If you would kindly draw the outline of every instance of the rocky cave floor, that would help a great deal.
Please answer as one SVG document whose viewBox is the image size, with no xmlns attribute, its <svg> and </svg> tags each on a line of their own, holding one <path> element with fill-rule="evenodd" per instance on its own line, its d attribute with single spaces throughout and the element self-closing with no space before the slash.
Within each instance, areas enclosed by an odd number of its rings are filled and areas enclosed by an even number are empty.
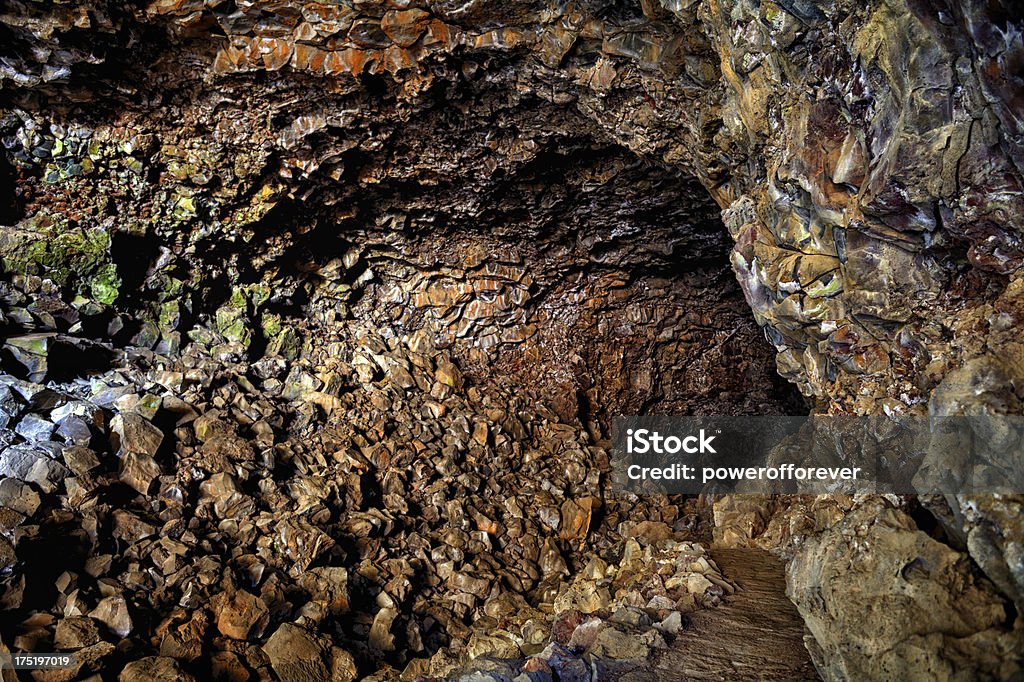
<svg viewBox="0 0 1024 682">
<path fill-rule="evenodd" d="M 1024 183 L 1023 20 L 1014 2 L 859 0 L 467 0 L 9 0 L 0 6 L 0 648 L 18 652 L 75 651 L 74 669 L 3 675 L 5 680 L 390 680 L 1019 679 L 1024 659 L 1024 495 L 635 496 L 611 489 L 610 422 L 616 415 L 939 415 L 1024 413 Z"/>
<path fill-rule="evenodd" d="M 152 676 L 245 679 L 271 669 L 285 679 L 348 679 L 391 665 L 406 677 L 454 675 L 467 656 L 534 657 L 513 666 L 541 674 L 551 665 L 562 679 L 587 679 L 593 656 L 602 678 L 632 669 L 682 631 L 685 613 L 712 606 L 733 589 L 697 541 L 708 531 L 696 501 L 641 500 L 613 495 L 607 490 L 607 447 L 599 423 L 563 416 L 525 392 L 467 378 L 444 350 L 409 346 L 423 335 L 402 339 L 364 329 L 357 337 L 334 340 L 321 365 L 280 359 L 247 362 L 238 343 L 189 344 L 175 359 L 134 348 L 126 364 L 92 377 L 47 385 L 3 377 L 4 445 L 0 489 L 4 510 L 4 641 L 17 651 L 77 650 L 83 672 L 119 670 L 126 662 L 159 654 L 130 671 L 140 679 Z M 34 355 L 36 372 L 67 337 L 12 337 L 11 347 L 54 342 L 49 354 Z"/>
</svg>

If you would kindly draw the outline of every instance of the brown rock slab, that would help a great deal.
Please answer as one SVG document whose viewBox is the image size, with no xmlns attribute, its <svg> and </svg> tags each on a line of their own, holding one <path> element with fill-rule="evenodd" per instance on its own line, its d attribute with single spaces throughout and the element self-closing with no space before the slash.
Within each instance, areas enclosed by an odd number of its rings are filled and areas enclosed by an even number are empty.
<svg viewBox="0 0 1024 682">
<path fill-rule="evenodd" d="M 273 671 L 282 682 L 318 682 L 322 680 L 329 679 L 324 650 L 320 643 L 306 630 L 296 625 L 285 623 L 280 626 L 262 647 L 268 658 Z"/>
<path fill-rule="evenodd" d="M 11 509 L 27 516 L 31 516 L 39 507 L 41 500 L 39 494 L 30 486 L 14 478 L 0 479 L 0 506 Z"/>
<path fill-rule="evenodd" d="M 269 622 L 269 612 L 265 603 L 258 597 L 244 590 L 239 590 L 229 597 L 225 596 L 221 601 L 217 617 L 217 627 L 221 634 L 236 640 L 247 640 L 251 636 L 258 637 Z"/>
<path fill-rule="evenodd" d="M 561 506 L 561 518 L 560 531 L 562 539 L 582 539 L 586 537 L 590 527 L 594 502 L 593 498 L 587 497 L 579 500 L 566 500 Z"/>
<path fill-rule="evenodd" d="M 54 637 L 54 646 L 60 650 L 76 650 L 96 644 L 101 639 L 98 626 L 92 618 L 81 616 L 63 618 L 58 622 Z"/>
<path fill-rule="evenodd" d="M 153 457 L 144 453 L 128 452 L 122 456 L 120 464 L 120 479 L 142 495 L 148 495 L 153 482 L 161 473 L 160 467 Z"/>
<path fill-rule="evenodd" d="M 351 653 L 339 647 L 335 646 L 331 648 L 331 678 L 333 682 L 354 682 L 358 677 L 358 671 L 355 660 Z"/>
<path fill-rule="evenodd" d="M 393 651 L 395 648 L 394 637 L 391 631 L 391 627 L 398 614 L 396 610 L 392 608 L 383 608 L 375 615 L 370 631 L 370 642 L 372 646 L 381 651 Z"/>
<path fill-rule="evenodd" d="M 220 682 L 248 682 L 253 675 L 236 653 L 228 651 L 218 651 L 210 658 L 210 669 L 213 680 Z"/>
<path fill-rule="evenodd" d="M 147 455 L 151 457 L 156 454 L 164 437 L 162 431 L 140 415 L 135 413 L 124 413 L 116 415 L 111 421 L 110 428 L 114 435 L 114 446 L 119 450 L 121 454 L 132 453 Z"/>
<path fill-rule="evenodd" d="M 301 519 L 292 519 L 280 525 L 276 535 L 278 546 L 287 558 L 294 562 L 288 573 L 294 577 L 300 576 L 312 562 L 334 545 L 334 540 L 317 527 Z"/>
<path fill-rule="evenodd" d="M 124 596 L 114 595 L 102 599 L 88 615 L 106 625 L 110 631 L 121 637 L 126 637 L 132 632 L 133 624 Z"/>
<path fill-rule="evenodd" d="M 299 580 L 299 584 L 311 594 L 313 598 L 323 602 L 331 613 L 336 615 L 349 610 L 348 577 L 347 569 L 339 566 L 329 566 L 310 569 L 303 574 Z"/>
<path fill-rule="evenodd" d="M 129 662 L 123 669 L 119 677 L 119 682 L 195 682 L 195 677 L 185 671 L 175 659 L 161 656 L 152 656 Z"/>
<path fill-rule="evenodd" d="M 1001 627 L 1006 617 L 1006 604 L 988 581 L 978 579 L 970 569 L 965 555 L 925 534 L 903 511 L 891 508 L 886 500 L 874 499 L 851 511 L 841 522 L 803 544 L 787 571 L 787 591 L 803 617 L 815 643 L 810 652 L 828 679 L 857 678 L 861 679 L 946 677 L 955 669 L 966 677 L 977 679 L 1002 677 L 1005 659 L 996 652 L 1020 647 L 1020 638 Z M 964 656 L 953 642 L 973 641 L 970 654 Z M 935 646 L 941 640 L 947 640 L 946 646 Z"/>
<path fill-rule="evenodd" d="M 420 9 L 410 9 L 408 10 L 393 10 L 385 13 L 381 21 L 381 30 L 397 45 L 401 47 L 408 47 L 414 44 L 424 33 L 430 20 L 430 14 Z"/>
</svg>

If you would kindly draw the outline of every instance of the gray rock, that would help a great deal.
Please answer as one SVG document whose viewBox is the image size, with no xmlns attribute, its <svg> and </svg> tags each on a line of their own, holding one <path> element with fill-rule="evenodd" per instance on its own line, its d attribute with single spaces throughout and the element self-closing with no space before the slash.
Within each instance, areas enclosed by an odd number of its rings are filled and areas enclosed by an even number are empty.
<svg viewBox="0 0 1024 682">
<path fill-rule="evenodd" d="M 60 420 L 57 426 L 56 433 L 61 438 L 69 445 L 79 445 L 84 446 L 88 445 L 92 438 L 92 433 L 87 422 L 78 416 L 70 415 Z"/>
<path fill-rule="evenodd" d="M 8 386 L 0 384 L 0 429 L 7 428 L 10 423 L 17 417 L 20 412 L 20 405 L 12 389 Z"/>
<path fill-rule="evenodd" d="M 673 636 L 677 635 L 682 631 L 683 625 L 682 614 L 678 611 L 673 611 L 660 622 L 656 627 L 667 634 Z"/>
<path fill-rule="evenodd" d="M 24 416 L 18 423 L 15 428 L 16 432 L 27 440 L 34 442 L 49 441 L 55 429 L 55 425 L 47 420 L 35 414 L 30 413 Z"/>
<path fill-rule="evenodd" d="M 58 483 L 64 479 L 69 473 L 68 469 L 62 464 L 54 459 L 54 450 L 59 451 L 57 444 L 24 443 L 10 446 L 0 453 L 0 475 L 13 477 L 26 482 L 36 483 L 46 492 L 52 492 Z"/>
<path fill-rule="evenodd" d="M 518 674 L 519 667 L 516 661 L 509 661 L 483 656 L 473 660 L 458 676 L 458 682 L 511 682 Z"/>
<path fill-rule="evenodd" d="M 69 400 L 55 408 L 49 413 L 50 420 L 55 423 L 59 423 L 66 418 L 72 416 L 80 418 L 89 423 L 94 424 L 103 419 L 102 409 L 92 402 L 81 400 Z"/>
<path fill-rule="evenodd" d="M 26 401 L 30 401 L 38 394 L 45 390 L 46 387 L 36 382 L 22 380 L 9 375 L 0 374 L 0 385 L 6 386 L 14 393 Z"/>
<path fill-rule="evenodd" d="M 39 383 L 45 379 L 48 368 L 47 356 L 50 344 L 55 334 L 43 333 L 8 338 L 4 344 L 4 349 L 10 353 L 13 358 L 27 370 L 29 381 Z"/>
<path fill-rule="evenodd" d="M 589 665 L 558 644 L 552 643 L 537 657 L 544 659 L 558 679 L 570 682 L 590 682 L 591 678 Z"/>
</svg>

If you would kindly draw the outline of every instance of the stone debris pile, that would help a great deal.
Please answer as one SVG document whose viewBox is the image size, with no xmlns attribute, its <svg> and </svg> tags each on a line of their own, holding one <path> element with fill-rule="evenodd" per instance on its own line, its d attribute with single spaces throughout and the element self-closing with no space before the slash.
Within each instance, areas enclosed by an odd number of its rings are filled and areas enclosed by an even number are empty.
<svg viewBox="0 0 1024 682">
<path fill-rule="evenodd" d="M 354 324 L 314 353 L 292 362 L 279 356 L 247 362 L 241 345 L 222 338 L 211 348 L 192 342 L 175 358 L 136 348 L 118 366 L 75 381 L 43 384 L 0 374 L 0 410 L 6 423 L 0 457 L 1 601 L 8 617 L 0 636 L 13 651 L 76 651 L 79 668 L 47 673 L 45 679 L 64 679 L 124 667 L 122 678 L 254 679 L 270 671 L 283 680 L 350 679 L 376 671 L 400 677 L 491 674 L 511 666 L 529 672 L 576 670 L 599 676 L 594 666 L 637 666 L 683 630 L 687 612 L 712 606 L 732 589 L 699 544 L 678 540 L 695 511 L 656 501 L 608 495 L 606 442 L 595 442 L 580 424 L 566 424 L 547 408 L 490 385 L 474 386 L 445 351 L 425 348 L 423 337 L 385 337 Z"/>
<path fill-rule="evenodd" d="M 613 549 L 611 562 L 594 555 L 580 573 L 562 587 L 553 600 L 534 609 L 514 597 L 485 610 L 485 617 L 476 622 L 467 650 L 470 663 L 441 672 L 435 664 L 432 674 L 462 681 L 517 679 L 617 679 L 639 669 L 685 631 L 688 612 L 716 606 L 723 596 L 734 592 L 737 587 L 725 579 L 700 544 L 667 540 L 672 533 L 666 524 L 643 522 L 631 530 L 639 537 L 629 537 Z M 501 627 L 510 619 L 518 624 L 515 628 Z"/>
</svg>

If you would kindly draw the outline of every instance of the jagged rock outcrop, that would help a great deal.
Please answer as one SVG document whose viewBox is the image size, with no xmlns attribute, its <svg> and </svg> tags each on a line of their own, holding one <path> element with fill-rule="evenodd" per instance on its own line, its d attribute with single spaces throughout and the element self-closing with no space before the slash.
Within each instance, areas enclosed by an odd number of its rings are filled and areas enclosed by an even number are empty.
<svg viewBox="0 0 1024 682">
<path fill-rule="evenodd" d="M 444 174 L 470 175 L 473 154 L 487 175 L 537 155 L 562 132 L 581 126 L 689 174 L 711 191 L 737 244 L 733 263 L 758 319 L 771 328 L 784 373 L 837 410 L 915 409 L 950 369 L 985 352 L 966 330 L 945 339 L 941 321 L 993 304 L 1018 266 L 1020 121 L 1013 85 L 1021 48 L 1010 8 L 969 3 L 944 6 L 742 3 L 516 4 L 514 12 L 486 2 L 393 8 L 386 3 L 323 5 L 280 2 L 254 3 L 241 9 L 225 3 L 156 2 L 135 8 L 14 4 L 5 17 L 12 40 L 5 75 L 14 98 L 56 118 L 75 119 L 69 97 L 89 98 L 125 117 L 98 137 L 72 120 L 37 121 L 24 111 L 7 121 L 13 162 L 57 186 L 85 174 L 99 183 L 159 175 L 159 193 L 136 181 L 136 195 L 101 191 L 106 201 L 122 194 L 140 216 L 120 220 L 116 231 L 150 232 L 154 222 L 210 223 L 214 232 L 243 240 L 246 227 L 295 189 L 335 194 L 348 166 L 365 186 L 404 176 L 439 184 Z M 394 123 L 426 118 L 438 93 L 497 88 L 506 99 L 504 117 L 447 99 L 448 116 L 485 121 L 492 154 L 437 139 L 437 148 L 462 150 L 433 172 L 385 158 L 407 147 Z M 177 46 L 171 57 L 146 65 L 151 73 L 177 84 L 173 111 L 106 102 L 133 73 L 126 60 L 146 58 L 145 32 Z M 75 271 L 74 256 L 102 252 L 104 236 L 86 231 L 61 239 L 73 252 L 56 256 Z M 89 283 L 97 303 L 108 303 L 111 270 L 102 268 Z M 70 49 L 86 35 L 110 35 L 87 56 Z M 259 98 L 250 88 L 264 72 L 282 92 Z M 528 133 L 503 150 L 499 131 Z M 385 159 L 352 163 L 377 148 Z M 37 48 L 32 62 L 18 47 Z"/>
<path fill-rule="evenodd" d="M 797 605 L 812 636 L 808 644 L 820 672 L 827 679 L 1010 679 L 1019 674 L 1020 633 L 1006 630 L 1007 613 L 1003 601 L 988 582 L 974 577 L 967 556 L 929 537 L 904 513 L 891 507 L 882 499 L 855 507 L 832 531 L 805 542 L 789 566 L 788 594 Z"/>
<path fill-rule="evenodd" d="M 1022 17 L 1014 3 L 974 1 L 660 0 L 307 2 L 303 0 L 10 1 L 0 11 L 0 234 L 2 357 L 0 408 L 5 604 L 26 612 L 60 606 L 18 637 L 23 649 L 92 620 L 133 643 L 115 652 L 103 636 L 82 638 L 83 666 L 135 659 L 132 675 L 191 666 L 213 641 L 218 671 L 292 670 L 282 639 L 300 639 L 336 670 L 385 662 L 429 673 L 422 660 L 470 645 L 469 614 L 499 598 L 490 589 L 554 600 L 564 574 L 582 571 L 588 555 L 619 555 L 636 521 L 693 526 L 692 510 L 611 496 L 605 479 L 609 418 L 616 413 L 779 413 L 806 409 L 775 376 L 775 367 L 823 412 L 863 414 L 1020 413 L 1024 130 Z M 922 540 L 896 513 L 842 499 L 757 502 L 718 501 L 719 538 L 760 538 L 794 559 L 791 590 L 803 589 L 808 565 L 831 571 L 844 536 L 871 508 L 902 543 Z M 987 580 L 986 605 L 1009 599 L 1022 609 L 1020 497 L 924 498 L 954 549 L 926 545 L 930 557 L 957 553 L 957 575 Z M 60 577 L 60 598 L 36 590 L 20 565 L 40 542 L 24 526 L 65 528 L 88 554 L 127 552 L 127 565 L 93 562 Z M 887 638 L 843 600 L 813 628 L 820 672 L 834 679 L 881 670 L 882 657 L 852 664 L 832 639 L 835 623 Z M 372 598 L 347 633 L 316 633 L 325 615 L 347 603 L 350 577 Z M 938 638 L 923 637 L 927 654 L 994 677 L 1006 673 Z M 540 499 L 499 509 L 488 494 L 511 489 Z M 514 635 L 521 654 L 546 640 L 542 629 Z M 882 593 L 895 587 L 881 568 L 866 573 Z M 575 665 L 572 656 L 553 650 L 544 665 Z M 215 596 L 216 613 L 185 614 Z M 882 537 L 877 566 L 896 556 Z M 420 660 L 395 654 L 394 637 Z M 1008 624 L 982 619 L 974 632 Z M 230 643 L 261 638 L 260 650 Z"/>
</svg>

